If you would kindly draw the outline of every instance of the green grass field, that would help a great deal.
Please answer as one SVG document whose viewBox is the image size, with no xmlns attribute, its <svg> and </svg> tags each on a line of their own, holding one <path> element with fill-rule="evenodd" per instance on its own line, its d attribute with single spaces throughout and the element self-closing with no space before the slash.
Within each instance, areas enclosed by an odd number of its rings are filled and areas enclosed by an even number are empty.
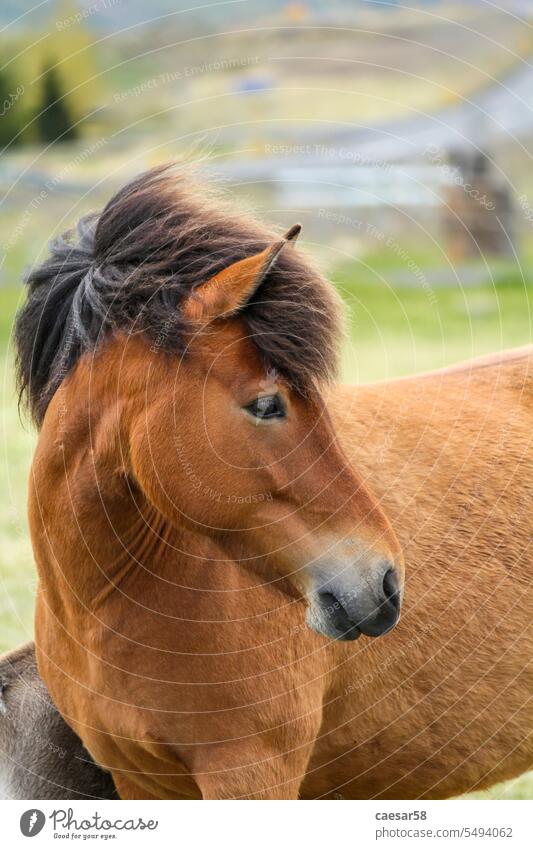
<svg viewBox="0 0 533 849">
<path fill-rule="evenodd" d="M 334 277 L 348 307 L 348 331 L 343 354 L 343 378 L 352 381 L 368 381 L 432 368 L 497 349 L 529 343 L 532 338 L 531 324 L 533 291 L 512 275 L 495 284 L 473 287 L 464 292 L 450 288 L 434 290 L 393 290 L 386 285 L 388 267 L 376 258 L 363 267 L 352 263 L 336 270 Z M 8 649 L 31 638 L 35 576 L 26 522 L 27 475 L 35 437 L 29 424 L 19 417 L 13 382 L 13 366 L 9 340 L 13 317 L 21 296 L 20 288 L 2 288 L 0 292 L 0 364 L 3 378 L 1 404 L 2 461 L 0 465 L 0 489 L 2 500 L 0 515 L 0 650 Z M 476 794 L 478 798 L 533 799 L 533 773 L 494 788 L 489 792 Z"/>
</svg>

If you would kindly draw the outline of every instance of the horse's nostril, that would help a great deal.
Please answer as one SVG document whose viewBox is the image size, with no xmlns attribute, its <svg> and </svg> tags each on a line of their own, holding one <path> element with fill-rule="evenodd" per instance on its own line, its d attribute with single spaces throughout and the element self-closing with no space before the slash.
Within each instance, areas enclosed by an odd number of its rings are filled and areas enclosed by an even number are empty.
<svg viewBox="0 0 533 849">
<path fill-rule="evenodd" d="M 386 572 L 383 581 L 383 589 L 386 599 L 398 609 L 400 605 L 400 586 L 396 570 L 392 568 Z"/>
</svg>

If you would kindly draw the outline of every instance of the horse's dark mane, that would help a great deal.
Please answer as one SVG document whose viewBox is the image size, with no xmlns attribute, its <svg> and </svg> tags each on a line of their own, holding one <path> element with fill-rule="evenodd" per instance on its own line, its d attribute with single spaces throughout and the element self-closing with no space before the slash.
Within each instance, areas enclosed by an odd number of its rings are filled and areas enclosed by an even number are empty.
<svg viewBox="0 0 533 849">
<path fill-rule="evenodd" d="M 190 328 L 178 305 L 196 287 L 233 262 L 259 252 L 279 237 L 249 218 L 230 213 L 224 206 L 209 203 L 169 166 L 146 172 L 121 189 L 100 213 L 81 219 L 76 231 L 69 231 L 50 243 L 50 257 L 27 276 L 28 296 L 16 319 L 15 338 L 19 389 L 37 425 L 41 424 L 48 405 L 58 386 L 85 352 L 90 351 L 114 331 L 143 331 L 151 342 L 167 350 L 184 351 Z M 330 379 L 335 373 L 339 315 L 333 288 L 291 248 L 284 249 L 242 315 L 265 361 L 302 391 L 316 380 Z"/>
</svg>

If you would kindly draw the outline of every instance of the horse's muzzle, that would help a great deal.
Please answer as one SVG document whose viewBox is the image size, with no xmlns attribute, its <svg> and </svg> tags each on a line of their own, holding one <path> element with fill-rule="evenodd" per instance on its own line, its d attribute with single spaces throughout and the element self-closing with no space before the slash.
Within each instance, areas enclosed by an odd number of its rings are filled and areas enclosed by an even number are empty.
<svg viewBox="0 0 533 849">
<path fill-rule="evenodd" d="M 401 583 L 396 569 L 387 562 L 375 577 L 366 576 L 354 586 L 339 578 L 328 581 L 315 593 L 311 597 L 307 617 L 308 625 L 322 635 L 339 640 L 355 640 L 362 634 L 375 637 L 388 633 L 396 624 L 400 616 L 401 600 Z"/>
</svg>

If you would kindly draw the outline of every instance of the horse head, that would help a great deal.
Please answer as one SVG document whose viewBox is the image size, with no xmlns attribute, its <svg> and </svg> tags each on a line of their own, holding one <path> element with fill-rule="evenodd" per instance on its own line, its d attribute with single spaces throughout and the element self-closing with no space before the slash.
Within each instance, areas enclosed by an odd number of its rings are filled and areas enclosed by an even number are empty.
<svg viewBox="0 0 533 849">
<path fill-rule="evenodd" d="M 282 238 L 275 238 L 243 219 L 228 220 L 225 213 L 202 210 L 201 204 L 182 191 L 168 172 L 160 171 L 142 176 L 113 199 L 97 221 L 86 225 L 76 245 L 64 240 L 53 249 L 50 263 L 32 273 L 30 299 L 17 324 L 22 380 L 38 418 L 41 422 L 51 399 L 81 358 L 95 375 L 107 375 L 91 389 L 93 411 L 100 406 L 100 421 L 110 421 L 109 409 L 120 408 L 120 428 L 115 432 L 109 425 L 105 445 L 114 454 L 109 469 L 119 469 L 166 522 L 201 540 L 214 540 L 225 555 L 307 601 L 307 624 L 327 637 L 345 640 L 387 633 L 399 619 L 403 564 L 398 543 L 386 515 L 366 482 L 349 463 L 337 438 L 326 405 L 327 381 L 334 369 L 335 345 L 340 333 L 333 289 L 292 249 L 300 229 L 297 224 Z"/>
</svg>

